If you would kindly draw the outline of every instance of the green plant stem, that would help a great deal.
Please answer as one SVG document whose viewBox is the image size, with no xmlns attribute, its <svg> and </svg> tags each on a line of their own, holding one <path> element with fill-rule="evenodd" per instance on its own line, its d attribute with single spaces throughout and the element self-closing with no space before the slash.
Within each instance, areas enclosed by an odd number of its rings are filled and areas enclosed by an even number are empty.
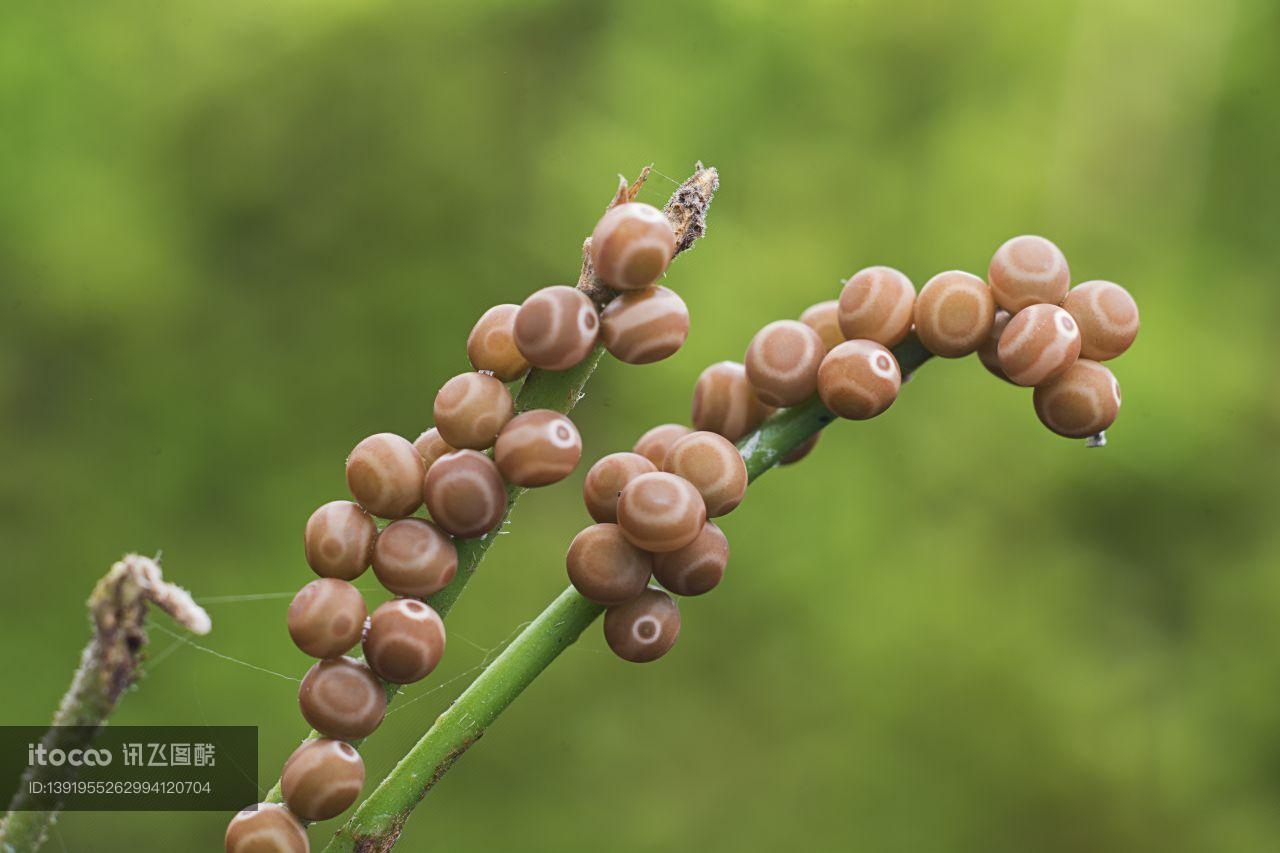
<svg viewBox="0 0 1280 853">
<path fill-rule="evenodd" d="M 394 845 L 414 806 L 529 684 L 603 612 L 603 608 L 582 598 L 571 586 L 557 597 L 486 669 L 482 675 L 446 710 L 351 818 L 335 835 L 326 851 L 387 851 Z"/>
<path fill-rule="evenodd" d="M 517 412 L 539 409 L 551 409 L 567 415 L 583 397 L 586 384 L 596 369 L 604 352 L 603 346 L 597 346 L 582 363 L 562 371 L 531 370 L 516 396 L 515 407 Z M 677 235 L 676 256 L 690 248 L 705 231 L 705 218 L 718 186 L 718 175 L 715 169 L 704 167 L 699 162 L 693 175 L 677 188 L 666 205 L 665 212 Z M 490 547 L 506 529 L 515 504 L 527 489 L 508 484 L 506 509 L 501 523 L 496 530 L 482 537 L 457 542 L 458 570 L 453 581 L 446 587 L 424 600 L 443 618 L 453 609 Z M 583 258 L 577 286 L 591 297 L 599 309 L 616 295 L 602 280 L 595 276 L 591 261 L 588 239 L 583 246 Z M 635 183 L 629 186 L 623 179 L 610 205 L 633 200 L 650 173 L 647 166 Z M 263 799 L 267 802 L 282 802 L 282 790 L 278 779 Z M 382 681 L 389 703 L 398 695 L 401 686 Z M 303 741 L 320 737 L 320 733 L 312 729 Z M 361 739 L 351 742 L 356 748 L 362 743 Z"/>
<path fill-rule="evenodd" d="M 412 811 L 451 766 L 484 734 L 486 728 L 606 609 L 583 598 L 570 585 L 498 656 L 436 721 L 338 831 L 326 849 L 327 853 L 389 851 L 394 845 Z M 739 443 L 751 482 L 778 465 L 780 460 L 837 418 L 816 398 L 777 413 Z M 913 335 L 893 349 L 905 378 L 931 357 Z"/>
</svg>

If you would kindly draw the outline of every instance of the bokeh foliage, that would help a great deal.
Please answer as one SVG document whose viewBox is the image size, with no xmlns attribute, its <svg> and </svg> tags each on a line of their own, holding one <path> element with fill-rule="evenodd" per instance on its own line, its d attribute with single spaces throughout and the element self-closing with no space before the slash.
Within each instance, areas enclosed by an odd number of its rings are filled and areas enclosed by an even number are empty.
<svg viewBox="0 0 1280 853">
<path fill-rule="evenodd" d="M 590 458 L 624 447 L 654 422 L 686 419 L 690 384 L 707 362 L 739 357 L 757 327 L 837 294 L 840 279 L 873 262 L 899 266 L 919 284 L 942 268 L 982 271 L 996 245 L 1017 232 L 1045 233 L 1064 247 L 1077 279 L 1114 278 L 1138 296 L 1145 325 L 1135 350 L 1116 363 L 1126 402 L 1107 451 L 1087 451 L 1040 428 L 1026 394 L 992 380 L 974 360 L 929 363 L 883 419 L 832 428 L 805 465 L 766 477 L 726 522 L 735 557 L 717 594 L 688 602 L 678 650 L 655 667 L 626 667 L 605 653 L 597 631 L 558 661 L 434 792 L 405 834 L 405 850 L 564 850 L 1261 851 L 1280 835 L 1280 496 L 1276 257 L 1280 9 L 1271 0 L 1083 0 L 1071 3 L 793 2 L 622 3 L 142 2 L 14 2 L 0 8 L 0 393 L 5 464 L 0 500 L 7 592 L 0 600 L 4 724 L 45 720 L 85 638 L 83 598 L 120 552 L 163 550 L 168 573 L 203 597 L 288 591 L 308 579 L 299 534 L 311 507 L 343 494 L 342 457 L 365 433 L 424 429 L 434 388 L 465 366 L 464 333 L 485 307 L 576 276 L 580 245 L 622 173 L 649 164 L 679 180 L 702 158 L 723 173 L 707 240 L 674 266 L 667 282 L 688 300 L 695 331 L 678 357 L 643 369 L 605 362 L 577 416 Z M 583 523 L 577 476 L 527 498 L 453 617 L 449 661 L 367 746 L 370 775 L 378 779 L 464 682 L 456 681 L 563 587 L 562 550 Z M 264 786 L 304 731 L 289 682 L 189 649 L 157 630 L 162 661 L 117 717 L 120 723 L 249 723 L 261 726 Z M 52 849 L 216 849 L 225 814 L 67 815 Z M 283 630 L 284 599 L 215 604 L 211 648 L 286 674 L 306 669 Z M 642 197 L 660 204 L 674 184 L 656 176 Z"/>
</svg>

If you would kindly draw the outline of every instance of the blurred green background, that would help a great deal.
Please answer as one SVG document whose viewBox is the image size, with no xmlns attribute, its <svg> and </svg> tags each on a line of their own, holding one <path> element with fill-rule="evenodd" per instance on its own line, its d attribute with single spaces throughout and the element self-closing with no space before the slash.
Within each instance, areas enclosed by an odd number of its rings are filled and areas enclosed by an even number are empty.
<svg viewBox="0 0 1280 853">
<path fill-rule="evenodd" d="M 1114 364 L 1126 399 L 1107 451 L 1088 451 L 1041 428 L 1026 393 L 991 379 L 974 359 L 928 364 L 883 419 L 833 427 L 806 464 L 766 476 L 725 524 L 734 550 L 728 578 L 715 595 L 683 602 L 684 630 L 674 654 L 648 668 L 615 661 L 594 628 L 538 681 L 427 799 L 404 834 L 404 850 L 1264 851 L 1280 845 L 1280 397 L 1276 366 L 1280 10 L 1274 0 L 1094 0 L 1049 4 L 892 2 L 400 3 L 358 1 L 18 3 L 0 9 L 0 441 L 6 448 L 0 499 L 6 593 L 0 597 L 2 724 L 47 720 L 88 633 L 82 603 L 95 580 L 123 551 L 163 552 L 167 574 L 211 602 L 210 649 L 295 677 L 308 666 L 283 629 L 288 593 L 312 577 L 301 555 L 301 528 L 312 507 L 345 494 L 342 459 L 363 435 L 390 429 L 412 438 L 428 425 L 434 388 L 466 367 L 464 335 L 485 308 L 576 277 L 580 246 L 622 173 L 658 168 L 641 199 L 660 204 L 700 158 L 723 174 L 707 237 L 668 274 L 694 315 L 689 344 L 669 361 L 638 369 L 606 360 L 576 415 L 590 459 L 628 446 L 648 425 L 687 418 L 691 382 L 708 362 L 739 357 L 756 328 L 838 294 L 839 280 L 866 264 L 895 264 L 920 283 L 944 268 L 979 271 L 1007 236 L 1042 232 L 1064 247 L 1076 279 L 1112 278 L 1136 294 L 1144 319 L 1136 348 Z M 367 745 L 369 776 L 380 778 L 486 656 L 564 587 L 563 549 L 587 519 L 578 492 L 585 464 L 569 481 L 528 496 L 450 621 L 449 658 Z M 154 630 L 154 670 L 123 703 L 116 722 L 258 724 L 264 788 L 303 732 L 292 682 L 208 655 Z M 53 850 L 220 849 L 225 814 L 73 814 L 61 820 Z"/>
</svg>

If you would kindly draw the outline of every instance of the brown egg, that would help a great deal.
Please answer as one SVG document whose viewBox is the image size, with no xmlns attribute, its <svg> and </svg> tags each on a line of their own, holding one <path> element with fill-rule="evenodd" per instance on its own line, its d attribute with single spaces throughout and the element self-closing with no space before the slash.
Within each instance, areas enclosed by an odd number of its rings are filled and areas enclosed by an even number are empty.
<svg viewBox="0 0 1280 853">
<path fill-rule="evenodd" d="M 443 622 L 435 610 L 422 602 L 410 599 L 397 599 L 383 604 L 373 611 L 363 645 L 366 662 L 384 680 L 398 684 L 406 684 L 418 681 L 430 674 L 437 666 L 444 653 L 446 638 Z"/>
<path fill-rule="evenodd" d="M 462 450 L 442 457 L 428 470 L 423 489 L 425 503 L 433 521 L 442 529 L 457 538 L 475 538 L 492 530 L 501 522 L 506 510 L 507 498 L 506 488 L 495 463 L 488 456 L 473 450 Z"/>
<path fill-rule="evenodd" d="M 872 266 L 859 271 L 846 282 L 840 296 L 838 317 L 843 338 L 848 340 L 867 339 L 891 348 L 901 342 L 911 329 L 916 294 L 912 283 L 906 275 L 896 269 L 885 266 Z"/>
<path fill-rule="evenodd" d="M 533 366 L 549 370 L 565 370 L 584 361 L 595 346 L 599 330 L 599 317 L 590 298 L 576 288 L 565 286 L 550 286 L 537 291 L 525 300 L 516 316 L 515 325 L 515 340 L 520 352 Z"/>
<path fill-rule="evenodd" d="M 513 400 L 505 385 L 493 376 L 480 373 L 466 373 L 454 377 L 443 385 L 434 400 L 434 419 L 441 438 L 454 448 L 480 450 L 492 447 L 500 431 L 514 416 Z"/>
<path fill-rule="evenodd" d="M 304 549 L 308 564 L 320 576 L 351 580 L 361 575 L 369 566 L 371 552 L 377 532 L 376 521 L 358 505 L 349 501 L 333 501 L 320 506 L 308 519 L 304 535 Z"/>
<path fill-rule="evenodd" d="M 618 523 L 627 539 L 639 548 L 656 553 L 681 548 L 696 538 L 706 520 L 706 507 L 696 488 L 686 480 L 670 473 L 660 472 L 641 475 L 630 481 L 622 490 L 618 505 Z"/>
<path fill-rule="evenodd" d="M 583 483 L 583 496 L 588 512 L 596 522 L 613 523 L 617 522 L 617 501 L 622 488 L 633 479 L 641 474 L 654 472 L 658 470 L 652 461 L 637 453 L 611 453 L 597 461 L 589 470 Z"/>
<path fill-rule="evenodd" d="M 676 440 L 694 431 L 688 427 L 677 424 L 663 424 L 646 431 L 637 441 L 633 448 L 633 452 L 645 457 L 654 464 L 656 468 L 661 468 L 669 448 Z"/>
<path fill-rule="evenodd" d="M 663 286 L 654 286 L 637 291 L 622 294 L 610 301 L 600 316 L 600 338 L 607 351 L 620 361 L 631 364 L 647 364 L 662 360 L 676 353 L 684 343 L 689 333 L 690 319 L 686 304 L 675 292 Z"/>
<path fill-rule="evenodd" d="M 809 455 L 816 446 L 822 433 L 815 433 L 815 434 L 791 451 L 781 457 L 779 461 L 779 465 L 789 465 L 797 463 Z"/>
<path fill-rule="evenodd" d="M 855 420 L 863 420 L 875 417 L 887 409 L 896 399 L 901 383 L 899 365 L 889 350 L 871 341 L 856 340 L 845 342 L 831 351 L 823 361 L 819 373 L 819 394 L 824 404 L 839 417 Z"/>
<path fill-rule="evenodd" d="M 359 591 L 347 581 L 333 578 L 321 578 L 305 585 L 292 600 L 287 615 L 287 627 L 291 637 L 300 650 L 313 657 L 322 659 L 340 656 L 359 643 L 367 614 L 366 605 Z"/>
<path fill-rule="evenodd" d="M 260 803 L 239 812 L 230 822 L 225 835 L 225 853 L 309 853 L 309 842 L 304 828 L 300 822 L 285 806 L 274 803 Z"/>
<path fill-rule="evenodd" d="M 824 345 L 825 350 L 829 350 L 845 340 L 838 321 L 838 314 L 839 304 L 838 300 L 829 300 L 812 305 L 801 314 L 800 321 L 817 332 Z"/>
<path fill-rule="evenodd" d="M 744 362 L 745 372 L 757 398 L 767 405 L 778 406 L 794 405 L 810 397 L 816 389 L 818 368 L 827 350 L 817 332 L 799 321 L 780 320 L 767 324 L 753 338 L 746 352 Z"/>
<path fill-rule="evenodd" d="M 674 254 L 675 236 L 672 226 L 661 211 L 647 204 L 632 202 L 614 206 L 599 221 L 591 236 L 590 251 L 595 274 L 616 290 L 636 290 L 648 286 L 662 276 Z"/>
<path fill-rule="evenodd" d="M 554 410 L 540 409 L 525 412 L 514 418 L 503 430 L 496 441 L 494 458 L 501 474 L 508 482 L 527 487 L 545 486 L 559 481 L 571 474 L 581 458 L 582 444 L 578 430 L 568 417 Z"/>
<path fill-rule="evenodd" d="M 387 696 L 382 684 L 366 664 L 350 657 L 339 657 L 320 661 L 314 665 L 303 678 L 299 692 L 299 702 L 301 713 L 308 724 L 325 736 L 341 740 L 354 740 L 364 738 L 376 729 L 386 713 Z"/>
<path fill-rule="evenodd" d="M 656 555 L 653 560 L 653 571 L 655 579 L 671 592 L 683 596 L 694 596 L 704 594 L 717 586 L 722 580 L 729 556 L 729 547 L 727 539 L 719 527 L 709 521 L 695 540 L 681 549 Z"/>
<path fill-rule="evenodd" d="M 427 469 L 439 458 L 458 449 L 449 445 L 441 438 L 437 429 L 433 427 L 425 431 L 415 440 L 414 445 L 422 456 Z"/>
<path fill-rule="evenodd" d="M 680 617 L 678 608 L 672 598 L 661 590 L 648 588 L 639 596 L 625 603 L 607 608 L 604 619 L 604 632 L 607 643 L 616 655 L 629 662 L 646 663 L 660 658 L 674 645 L 680 630 Z"/>
<path fill-rule="evenodd" d="M 993 375 L 1007 382 L 1011 382 L 1004 372 L 1000 364 L 998 356 L 998 346 L 1000 338 L 1012 317 L 1007 311 L 1000 309 L 996 313 L 991 331 L 977 351 L 978 358 L 982 365 Z"/>
<path fill-rule="evenodd" d="M 1067 261 L 1057 246 L 1043 237 L 1024 235 L 1007 240 L 997 251 L 990 262 L 988 278 L 995 299 L 999 306 L 1014 315 L 1033 304 L 1045 304 L 1060 305 L 1066 297 L 1070 281 L 1070 273 Z"/>
<path fill-rule="evenodd" d="M 499 304 L 486 311 L 476 323 L 467 339 L 467 351 L 470 362 L 477 371 L 489 371 L 502 382 L 510 382 L 519 379 L 529 371 L 530 365 L 516 346 L 514 335 L 515 318 L 520 306 L 513 304 Z"/>
<path fill-rule="evenodd" d="M 915 331 L 922 345 L 932 353 L 947 358 L 956 358 L 975 352 L 987 338 L 994 323 L 996 306 L 990 287 L 981 279 L 966 272 L 951 271 L 937 274 L 925 284 L 916 300 L 914 311 Z"/>
<path fill-rule="evenodd" d="M 1064 373 L 1079 356 L 1081 345 L 1080 331 L 1072 317 L 1063 309 L 1053 305 L 1037 304 L 1024 309 L 1012 318 L 1002 334 L 998 347 L 998 356 L 1002 369 L 1012 383 L 1023 386 L 1040 385 Z"/>
<path fill-rule="evenodd" d="M 695 385 L 692 410 L 692 423 L 696 429 L 716 432 L 735 442 L 760 425 L 773 410 L 760 400 L 747 377 L 745 366 L 734 362 L 724 361 L 709 366 L 701 373 Z"/>
<path fill-rule="evenodd" d="M 397 518 L 409 516 L 421 506 L 421 484 L 426 465 L 423 458 L 411 442 L 401 436 L 382 432 L 364 439 L 353 449 L 346 462 L 346 479 L 351 493 L 365 510 L 374 515 L 384 518 Z"/>
<path fill-rule="evenodd" d="M 355 802 L 364 783 L 365 775 L 363 760 L 355 748 L 343 741 L 324 738 L 305 741 L 294 752 L 284 765 L 280 784 L 283 798 L 291 811 L 306 820 L 321 821 L 332 818 L 343 812 Z"/>
<path fill-rule="evenodd" d="M 446 587 L 455 577 L 458 563 L 456 546 L 448 535 L 429 521 L 417 517 L 393 521 L 381 532 L 375 545 L 372 561 L 374 573 L 382 585 L 393 594 L 418 598 L 426 597 Z"/>
<path fill-rule="evenodd" d="M 616 524 L 604 523 L 585 528 L 573 539 L 566 556 L 566 565 L 570 581 L 584 598 L 601 605 L 614 605 L 633 599 L 644 591 L 651 575 L 653 556 L 630 543 Z"/>
<path fill-rule="evenodd" d="M 1121 399 L 1119 385 L 1111 371 L 1098 362 L 1080 358 L 1057 379 L 1035 388 L 1033 396 L 1034 408 L 1041 422 L 1052 431 L 1065 437 L 1082 438 L 1094 435 L 1110 427 L 1118 415 Z"/>
<path fill-rule="evenodd" d="M 718 434 L 700 430 L 682 438 L 673 444 L 667 454 L 662 470 L 687 480 L 695 487 L 703 499 L 708 517 L 720 517 L 736 508 L 745 495 L 748 483 L 748 476 L 743 458 L 734 444 Z"/>
<path fill-rule="evenodd" d="M 1138 308 L 1132 296 L 1122 286 L 1106 281 L 1095 280 L 1082 283 L 1069 291 L 1062 306 L 1076 320 L 1081 332 L 1081 357 L 1097 361 L 1105 361 L 1123 354 L 1132 344 L 1139 330 Z"/>
</svg>

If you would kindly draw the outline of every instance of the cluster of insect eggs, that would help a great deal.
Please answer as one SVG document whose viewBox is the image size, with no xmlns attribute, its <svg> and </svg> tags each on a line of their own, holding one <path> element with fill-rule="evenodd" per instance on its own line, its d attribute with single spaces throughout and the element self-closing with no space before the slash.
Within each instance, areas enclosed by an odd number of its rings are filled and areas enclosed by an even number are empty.
<svg viewBox="0 0 1280 853">
<path fill-rule="evenodd" d="M 959 358 L 974 353 L 991 373 L 1012 384 L 1033 388 L 1033 406 L 1042 424 L 1061 436 L 1078 438 L 1096 435 L 1114 423 L 1120 407 L 1119 384 L 1103 363 L 1127 351 L 1139 330 L 1138 307 L 1129 292 L 1110 281 L 1087 281 L 1072 287 L 1069 267 L 1061 249 L 1043 237 L 1024 235 L 1007 240 L 993 255 L 985 279 L 963 271 L 945 271 L 930 278 L 917 294 L 909 278 L 895 268 L 876 266 L 860 270 L 845 283 L 838 299 L 812 306 L 800 318 L 828 348 L 828 359 L 852 343 L 879 366 L 887 364 L 880 356 L 913 332 L 927 351 L 944 358 Z M 818 391 L 829 408 L 843 417 L 857 416 L 887 399 L 896 380 L 881 375 L 880 392 L 836 380 L 846 372 L 829 369 L 824 361 L 818 372 Z"/>
<path fill-rule="evenodd" d="M 728 541 L 721 529 L 710 520 L 729 513 L 742 501 L 749 481 L 745 464 L 736 446 L 721 434 L 668 425 L 656 429 L 665 435 L 659 440 L 651 429 L 632 452 L 608 454 L 593 465 L 584 479 L 583 498 L 593 523 L 574 537 L 565 559 L 570 582 L 587 599 L 606 607 L 604 626 L 605 641 L 618 656 L 631 662 L 649 662 L 662 656 L 674 645 L 680 630 L 679 609 L 667 591 L 684 596 L 702 595 L 719 585 L 729 558 Z M 651 579 L 658 581 L 666 591 L 649 586 Z"/>
<path fill-rule="evenodd" d="M 1043 237 L 1025 236 L 1008 240 L 993 256 L 986 279 L 956 270 L 931 277 L 918 294 L 906 274 L 884 265 L 863 269 L 845 282 L 839 299 L 811 306 L 799 319 L 769 323 L 754 336 L 741 363 L 726 361 L 706 367 L 694 386 L 692 428 L 666 423 L 644 434 L 629 453 L 614 453 L 599 460 L 587 474 L 583 497 L 595 524 L 578 533 L 565 556 L 569 577 L 582 596 L 606 607 L 605 637 L 616 654 L 630 661 L 654 660 L 670 649 L 679 631 L 679 613 L 671 596 L 648 585 L 652 578 L 675 595 L 701 595 L 719 584 L 729 557 L 725 534 L 710 520 L 735 508 L 746 488 L 747 474 L 735 442 L 759 426 L 776 408 L 796 405 L 816 394 L 839 417 L 861 421 L 882 414 L 896 399 L 902 383 L 901 369 L 891 350 L 914 332 L 925 349 L 944 358 L 958 358 L 975 352 L 992 373 L 1014 384 L 1034 387 L 1034 407 L 1043 424 L 1060 435 L 1084 438 L 1106 429 L 1116 418 L 1120 401 L 1118 383 L 1100 362 L 1118 356 L 1130 347 L 1138 331 L 1138 308 L 1127 291 L 1112 282 L 1090 281 L 1071 288 L 1069 269 L 1060 249 Z M 785 465 L 802 459 L 816 445 L 816 435 L 781 460 Z"/>
<path fill-rule="evenodd" d="M 568 417 L 548 409 L 517 413 L 507 383 L 522 379 L 532 367 L 563 371 L 585 361 L 598 343 L 619 360 L 640 365 L 668 357 L 682 346 L 690 329 L 687 309 L 677 293 L 655 284 L 674 254 L 675 237 L 664 215 L 649 206 L 629 202 L 609 210 L 591 236 L 594 272 L 618 293 L 600 313 L 582 290 L 557 285 L 536 291 L 520 305 L 503 304 L 486 311 L 467 338 L 467 353 L 475 370 L 447 381 L 434 400 L 435 425 L 412 443 L 388 432 L 368 437 L 353 450 L 347 461 L 347 481 L 356 502 L 334 501 L 313 512 L 304 536 L 307 561 L 321 577 L 303 588 L 289 608 L 289 631 L 299 649 L 321 660 L 304 677 L 299 696 L 303 715 L 324 737 L 303 744 L 287 762 L 281 781 L 288 810 L 268 804 L 240 813 L 227 830 L 227 850 L 247 849 L 259 836 L 279 839 L 281 849 L 307 849 L 298 819 L 319 820 L 339 814 L 357 797 L 365 775 L 359 754 L 348 742 L 371 734 L 386 713 L 384 682 L 407 683 L 428 676 L 443 655 L 446 633 L 437 613 L 419 599 L 445 588 L 457 574 L 456 540 L 486 535 L 502 521 L 509 484 L 530 488 L 558 482 L 574 470 L 581 456 L 581 439 Z M 691 428 L 670 423 L 645 432 L 631 452 L 607 455 L 590 468 L 582 492 L 593 524 L 576 535 L 565 558 L 570 581 L 585 598 L 604 606 L 606 643 L 624 660 L 647 663 L 671 649 L 680 631 L 680 613 L 671 595 L 701 596 L 721 583 L 728 560 L 728 541 L 713 519 L 732 511 L 746 494 L 747 472 L 736 442 L 776 410 L 818 395 L 835 415 L 854 420 L 873 418 L 893 404 L 902 383 L 900 368 L 890 349 L 913 332 L 929 352 L 950 359 L 976 353 L 988 371 L 1013 384 L 1034 387 L 1034 410 L 1049 430 L 1070 437 L 1090 436 L 1111 426 L 1120 404 L 1118 383 L 1102 363 L 1127 351 L 1138 331 L 1138 308 L 1127 291 L 1112 282 L 1090 281 L 1071 288 L 1068 264 L 1057 246 L 1039 236 L 1007 240 L 993 256 L 986 280 L 958 270 L 939 273 L 917 292 L 905 274 L 886 266 L 863 268 L 845 283 L 839 299 L 813 305 L 797 321 L 777 320 L 755 334 L 742 361 L 713 363 L 696 380 Z M 367 615 L 362 596 L 350 583 L 369 567 L 394 598 Z M 816 436 L 781 460 L 795 463 L 812 449 Z M 342 656 L 359 641 L 365 661 Z M 411 517 L 424 503 L 431 520 Z M 392 519 L 380 533 L 373 516 Z"/>
<path fill-rule="evenodd" d="M 318 660 L 302 680 L 298 700 L 303 717 L 322 735 L 301 745 L 286 763 L 280 780 L 286 807 L 263 803 L 239 813 L 227 829 L 226 850 L 307 850 L 301 821 L 325 820 L 342 812 L 355 801 L 364 782 L 363 760 L 351 743 L 373 733 L 386 714 L 386 683 L 405 684 L 425 678 L 438 664 L 445 649 L 445 629 L 439 614 L 421 599 L 445 589 L 459 570 L 456 540 L 489 535 L 505 516 L 509 487 L 541 487 L 565 479 L 581 460 L 581 437 L 570 419 L 557 411 L 536 409 L 518 413 L 507 383 L 519 381 L 533 368 L 564 371 L 584 361 L 599 343 L 618 360 L 639 365 L 669 357 L 683 345 L 689 330 L 688 308 L 675 292 L 656 284 L 675 253 L 675 234 L 666 216 L 651 206 L 631 202 L 610 208 L 591 235 L 593 271 L 617 294 L 600 313 L 585 292 L 557 285 L 536 290 L 521 305 L 500 304 L 482 314 L 467 339 L 467 354 L 475 371 L 453 377 L 440 388 L 433 405 L 434 425 L 413 442 L 392 433 L 373 434 L 356 445 L 346 461 L 346 479 L 354 501 L 340 500 L 321 505 L 308 519 L 303 539 L 307 562 L 320 578 L 305 585 L 292 600 L 286 621 L 298 649 Z M 351 584 L 371 566 L 380 584 L 395 597 L 368 613 L 362 594 Z M 359 643 L 364 660 L 345 655 Z M 414 516 L 424 505 L 430 520 Z M 389 522 L 379 531 L 377 517 Z"/>
</svg>

